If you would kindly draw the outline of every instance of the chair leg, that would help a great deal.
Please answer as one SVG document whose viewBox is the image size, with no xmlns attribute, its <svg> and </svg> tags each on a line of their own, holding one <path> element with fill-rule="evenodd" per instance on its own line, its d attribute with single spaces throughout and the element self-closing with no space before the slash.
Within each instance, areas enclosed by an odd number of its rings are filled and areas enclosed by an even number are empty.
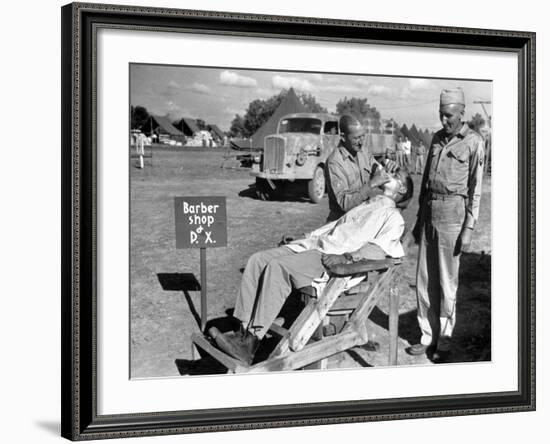
<svg viewBox="0 0 550 444">
<path fill-rule="evenodd" d="M 399 291 L 397 287 L 390 287 L 389 294 L 389 365 L 397 365 L 398 349 L 398 331 L 399 309 Z"/>
<path fill-rule="evenodd" d="M 325 326 L 329 325 L 330 323 L 327 315 L 322 321 L 322 322 L 316 330 L 312 336 L 313 341 L 321 341 L 324 337 L 324 332 Z M 309 365 L 304 368 L 310 370 L 322 370 L 327 369 L 328 358 L 324 358 L 320 360 Z"/>
</svg>

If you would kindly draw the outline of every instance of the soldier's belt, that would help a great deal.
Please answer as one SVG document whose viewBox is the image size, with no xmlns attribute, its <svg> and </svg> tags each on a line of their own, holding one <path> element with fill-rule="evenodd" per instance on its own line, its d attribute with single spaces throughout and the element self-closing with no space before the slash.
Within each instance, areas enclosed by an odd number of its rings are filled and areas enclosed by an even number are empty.
<svg viewBox="0 0 550 444">
<path fill-rule="evenodd" d="M 448 200 L 461 199 L 465 199 L 465 197 L 461 195 L 457 194 L 446 194 L 429 192 L 428 195 L 428 199 L 431 200 Z"/>
</svg>

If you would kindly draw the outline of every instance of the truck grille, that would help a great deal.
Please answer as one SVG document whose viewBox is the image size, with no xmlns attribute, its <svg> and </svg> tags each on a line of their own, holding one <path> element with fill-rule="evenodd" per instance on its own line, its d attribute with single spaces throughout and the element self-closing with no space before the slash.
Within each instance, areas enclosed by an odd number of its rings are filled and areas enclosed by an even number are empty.
<svg viewBox="0 0 550 444">
<path fill-rule="evenodd" d="M 263 158 L 263 172 L 282 173 L 284 168 L 285 154 L 285 142 L 283 138 L 275 136 L 266 137 L 265 142 Z"/>
</svg>

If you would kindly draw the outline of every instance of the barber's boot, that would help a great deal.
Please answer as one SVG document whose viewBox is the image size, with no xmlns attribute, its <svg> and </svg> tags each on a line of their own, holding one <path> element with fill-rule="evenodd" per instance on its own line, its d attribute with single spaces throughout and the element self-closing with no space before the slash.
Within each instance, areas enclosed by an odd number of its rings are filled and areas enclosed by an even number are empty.
<svg viewBox="0 0 550 444">
<path fill-rule="evenodd" d="M 215 341 L 219 348 L 231 356 L 250 365 L 252 362 L 260 341 L 257 337 L 248 331 L 230 332 L 223 334 L 216 328 L 212 327 L 209 331 L 210 335 Z"/>
</svg>

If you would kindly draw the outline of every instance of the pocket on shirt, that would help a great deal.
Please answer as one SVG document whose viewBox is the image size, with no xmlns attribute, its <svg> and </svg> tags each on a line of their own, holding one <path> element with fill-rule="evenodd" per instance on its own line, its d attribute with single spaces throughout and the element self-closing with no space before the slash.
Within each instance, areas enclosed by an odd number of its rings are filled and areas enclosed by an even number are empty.
<svg viewBox="0 0 550 444">
<path fill-rule="evenodd" d="M 449 150 L 448 155 L 452 157 L 461 163 L 463 163 L 467 161 L 469 156 L 469 153 L 467 147 L 454 147 Z"/>
</svg>

